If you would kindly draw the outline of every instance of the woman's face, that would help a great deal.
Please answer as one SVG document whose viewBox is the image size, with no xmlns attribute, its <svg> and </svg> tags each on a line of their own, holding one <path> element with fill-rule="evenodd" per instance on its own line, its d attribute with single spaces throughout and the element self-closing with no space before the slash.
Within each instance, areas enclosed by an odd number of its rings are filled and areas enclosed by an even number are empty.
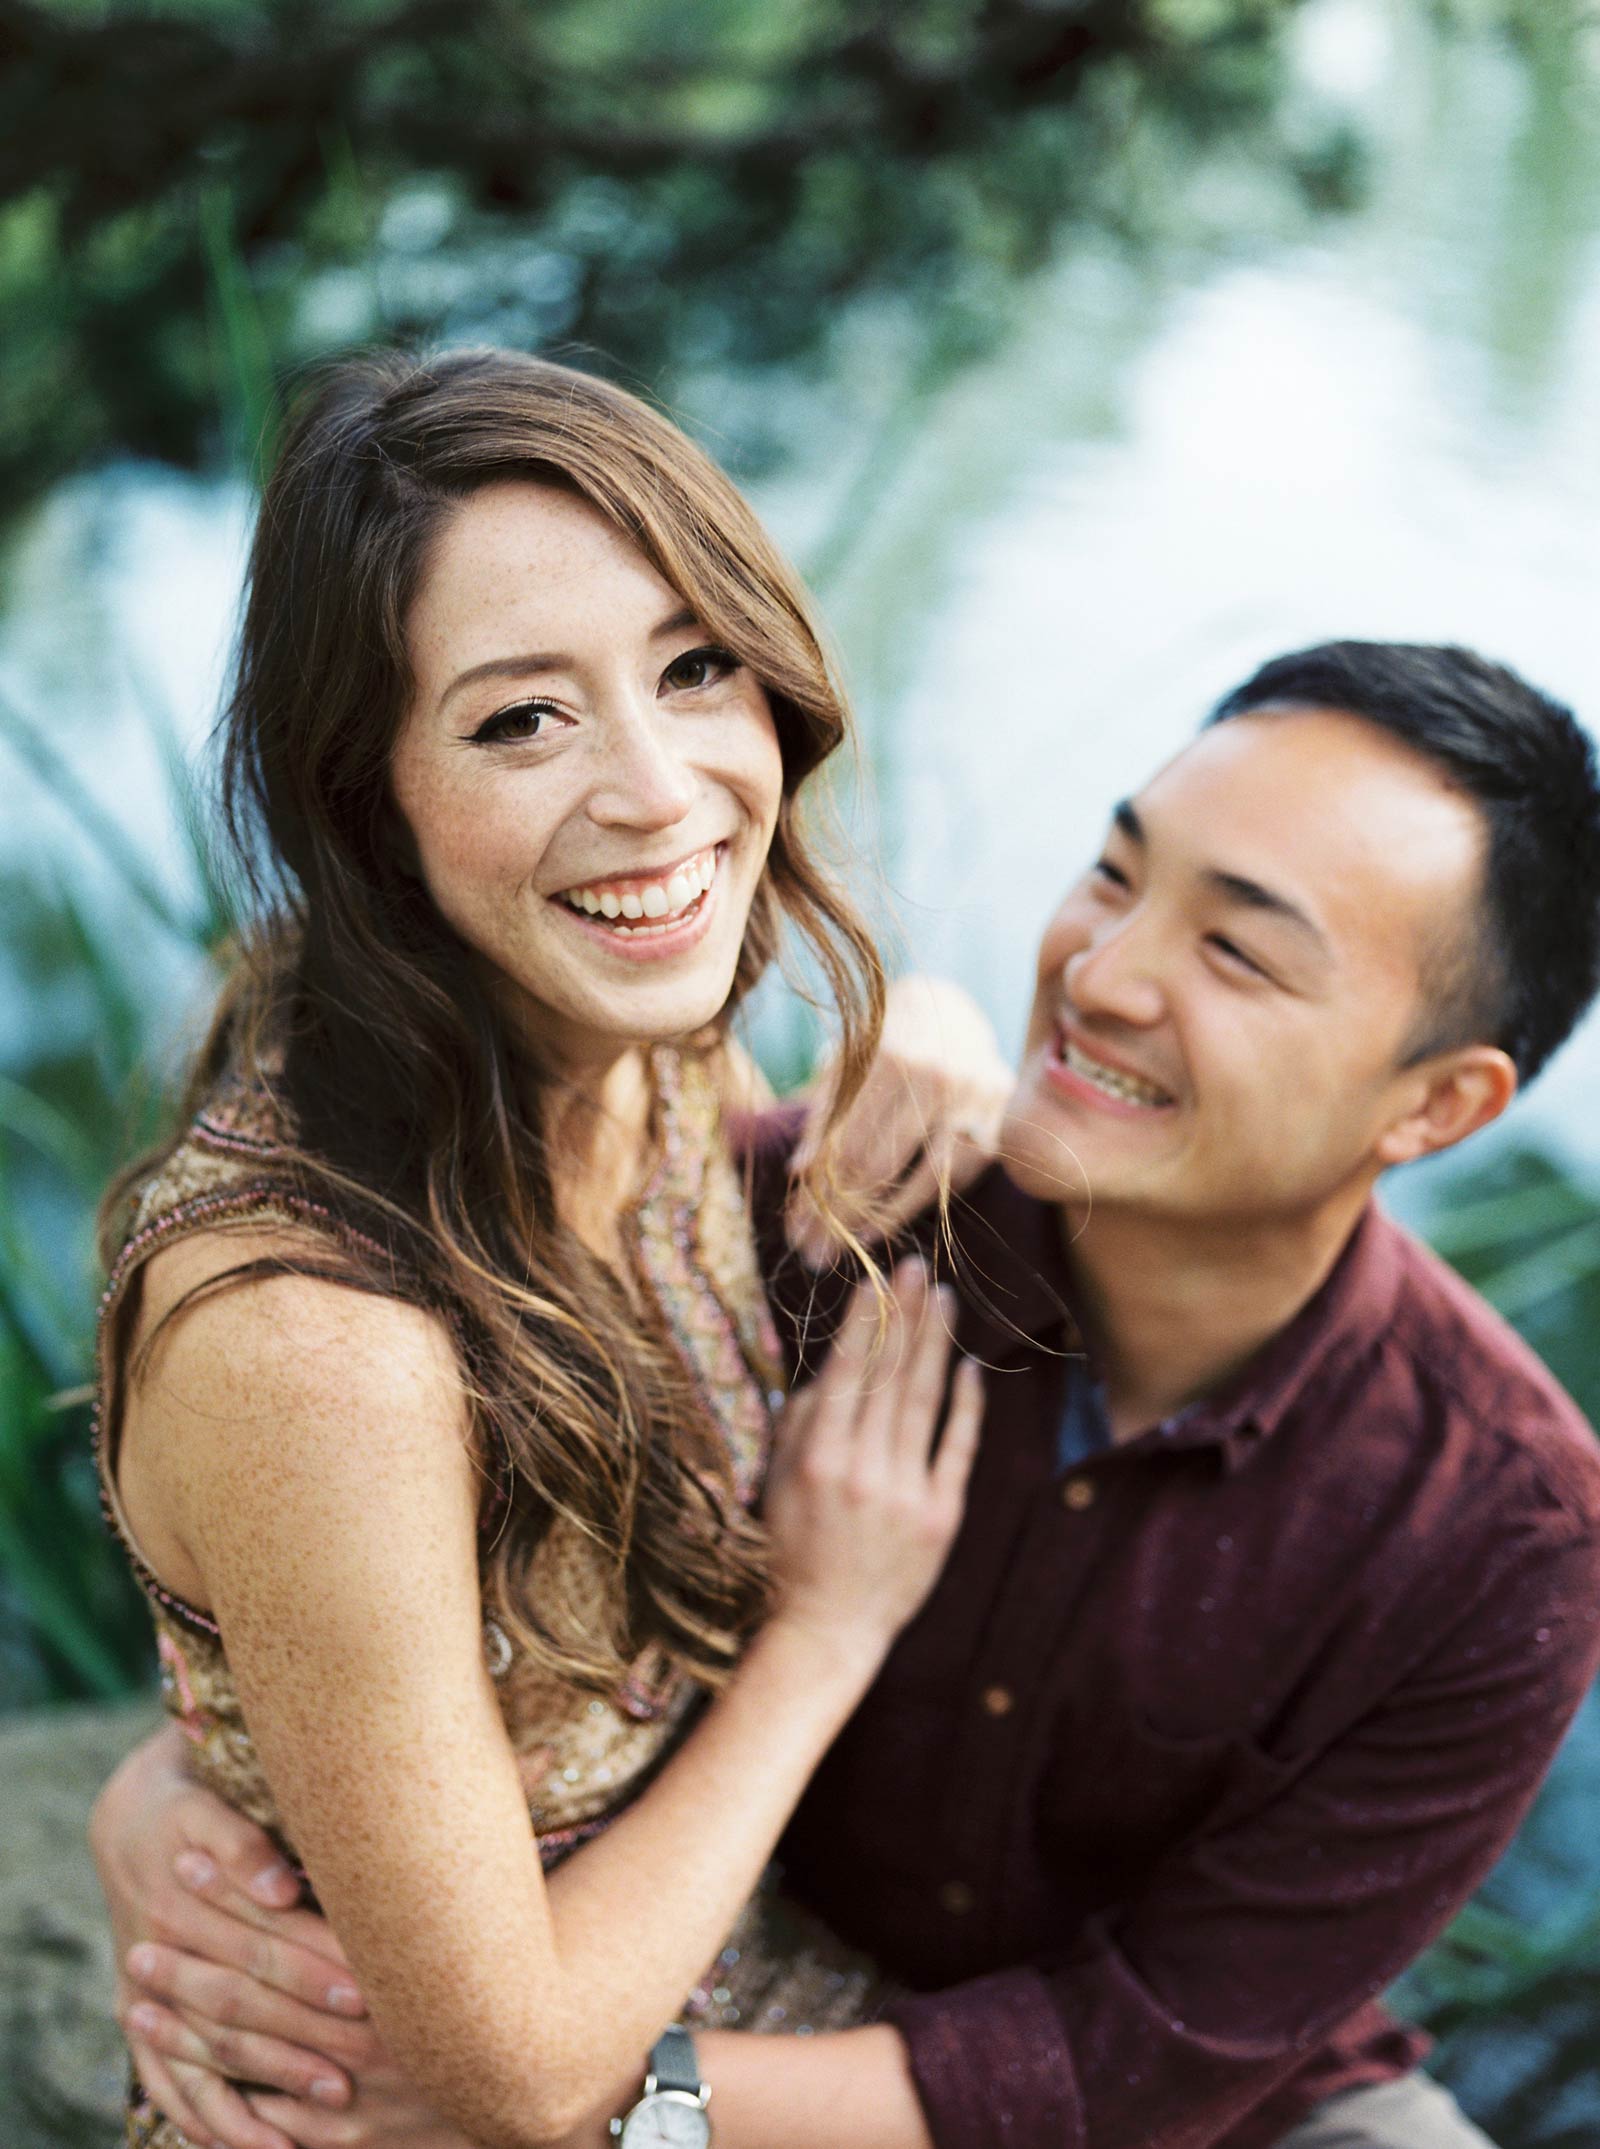
<svg viewBox="0 0 1600 2149">
<path fill-rule="evenodd" d="M 427 888 L 442 913 L 486 967 L 505 1006 L 558 1062 L 573 1069 L 606 1065 L 630 1045 L 694 1032 L 724 1007 L 779 809 L 783 767 L 764 689 L 719 646 L 636 548 L 589 504 L 560 489 L 514 479 L 476 491 L 446 524 L 406 624 L 416 689 L 395 748 L 392 785 Z"/>
</svg>

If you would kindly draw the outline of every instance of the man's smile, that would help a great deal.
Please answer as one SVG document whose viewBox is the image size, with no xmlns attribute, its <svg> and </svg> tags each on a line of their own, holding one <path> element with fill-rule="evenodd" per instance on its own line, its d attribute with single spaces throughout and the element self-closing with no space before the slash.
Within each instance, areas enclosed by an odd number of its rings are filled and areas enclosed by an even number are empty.
<svg viewBox="0 0 1600 2149">
<path fill-rule="evenodd" d="M 1082 1032 L 1063 1022 L 1058 1023 L 1046 1056 L 1045 1072 L 1053 1087 L 1066 1096 L 1111 1109 L 1120 1116 L 1144 1116 L 1172 1109 L 1176 1101 L 1172 1094 L 1145 1075 L 1088 1043 Z"/>
</svg>

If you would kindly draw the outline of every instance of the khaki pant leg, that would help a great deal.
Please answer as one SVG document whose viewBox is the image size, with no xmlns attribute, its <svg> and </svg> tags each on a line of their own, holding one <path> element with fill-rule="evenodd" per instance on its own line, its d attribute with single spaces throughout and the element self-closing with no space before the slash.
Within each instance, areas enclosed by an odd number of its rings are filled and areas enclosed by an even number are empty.
<svg viewBox="0 0 1600 2149">
<path fill-rule="evenodd" d="M 1464 2115 L 1450 2094 L 1421 2071 L 1416 2071 L 1394 2081 L 1341 2093 L 1319 2105 L 1279 2143 L 1278 2149 L 1495 2149 L 1489 2138 Z"/>
</svg>

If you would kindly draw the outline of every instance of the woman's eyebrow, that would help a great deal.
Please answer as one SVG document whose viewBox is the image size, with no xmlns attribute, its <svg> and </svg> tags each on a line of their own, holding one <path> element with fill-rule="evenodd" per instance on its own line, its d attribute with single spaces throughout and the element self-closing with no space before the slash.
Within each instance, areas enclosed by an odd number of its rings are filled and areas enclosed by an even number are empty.
<svg viewBox="0 0 1600 2149">
<path fill-rule="evenodd" d="M 532 653 L 487 660 L 461 672 L 442 693 L 439 703 L 441 709 L 464 687 L 486 679 L 527 677 L 535 674 L 572 669 L 573 660 L 565 652 Z"/>
<path fill-rule="evenodd" d="M 522 678 L 544 673 L 572 670 L 575 659 L 567 652 L 535 652 L 486 660 L 463 671 L 455 677 L 441 695 L 438 706 L 441 710 L 458 691 L 467 686 L 490 678 Z M 648 640 L 657 641 L 699 625 L 697 615 L 681 606 L 650 630 Z"/>
</svg>

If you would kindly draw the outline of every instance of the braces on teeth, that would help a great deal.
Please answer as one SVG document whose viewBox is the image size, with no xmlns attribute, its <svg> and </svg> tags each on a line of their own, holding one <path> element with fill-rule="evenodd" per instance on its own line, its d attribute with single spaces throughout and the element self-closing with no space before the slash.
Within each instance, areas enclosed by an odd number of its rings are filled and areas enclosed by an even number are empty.
<svg viewBox="0 0 1600 2149">
<path fill-rule="evenodd" d="M 1153 1085 L 1138 1078 L 1124 1074 L 1088 1056 L 1067 1040 L 1063 1040 L 1065 1061 L 1072 1071 L 1106 1093 L 1123 1101 L 1150 1106 L 1168 1102 L 1166 1096 Z"/>
</svg>

